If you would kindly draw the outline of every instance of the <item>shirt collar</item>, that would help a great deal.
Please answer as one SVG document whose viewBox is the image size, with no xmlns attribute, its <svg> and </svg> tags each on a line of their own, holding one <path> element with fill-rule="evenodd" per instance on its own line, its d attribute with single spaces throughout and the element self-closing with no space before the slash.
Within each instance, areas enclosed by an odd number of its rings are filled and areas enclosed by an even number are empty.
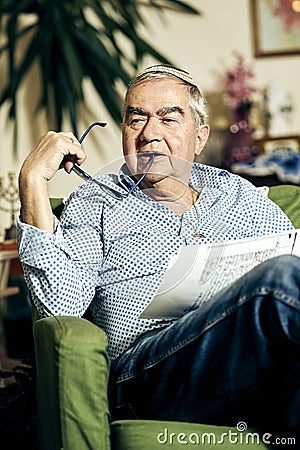
<svg viewBox="0 0 300 450">
<path fill-rule="evenodd" d="M 211 193 L 215 192 L 216 196 L 221 191 L 228 194 L 232 180 L 231 174 L 225 170 L 195 162 L 193 164 L 189 183 L 192 188 L 199 192 L 205 190 Z M 119 170 L 118 179 L 119 184 L 127 190 L 137 194 L 142 192 L 138 186 L 136 186 L 136 182 L 131 178 L 129 169 L 126 163 L 124 163 Z"/>
<path fill-rule="evenodd" d="M 125 189 L 129 191 L 132 189 L 134 189 L 134 187 L 136 183 L 130 176 L 130 172 L 128 167 L 126 163 L 124 163 L 121 167 L 119 171 L 118 177 L 118 181 L 121 186 L 125 187 Z"/>
</svg>

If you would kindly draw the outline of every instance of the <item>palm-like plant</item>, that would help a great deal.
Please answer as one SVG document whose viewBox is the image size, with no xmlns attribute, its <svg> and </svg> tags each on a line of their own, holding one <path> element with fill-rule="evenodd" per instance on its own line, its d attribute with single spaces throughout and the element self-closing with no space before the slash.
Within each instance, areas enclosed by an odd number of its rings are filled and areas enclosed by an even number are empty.
<svg viewBox="0 0 300 450">
<path fill-rule="evenodd" d="M 41 93 L 37 102 L 39 110 L 54 111 L 55 125 L 60 130 L 65 114 L 69 119 L 73 130 L 77 136 L 78 105 L 84 102 L 83 80 L 90 79 L 108 111 L 116 122 L 120 122 L 120 103 L 118 94 L 117 83 L 127 84 L 144 56 L 150 55 L 160 62 L 169 63 L 168 59 L 142 37 L 139 26 L 146 25 L 140 7 L 147 5 L 158 10 L 172 8 L 179 12 L 194 14 L 201 13 L 183 1 L 177 0 L 8 0 L 0 0 L 0 32 L 6 41 L 0 49 L 0 54 L 7 57 L 8 65 L 7 83 L 0 92 L 0 108 L 5 102 L 9 102 L 9 116 L 13 121 L 17 131 L 17 94 L 25 76 L 34 64 L 38 64 L 41 86 Z M 133 51 L 128 52 L 123 44 L 126 39 Z M 21 47 L 22 51 L 21 59 L 16 57 Z M 24 20 L 27 16 L 30 20 Z"/>
</svg>

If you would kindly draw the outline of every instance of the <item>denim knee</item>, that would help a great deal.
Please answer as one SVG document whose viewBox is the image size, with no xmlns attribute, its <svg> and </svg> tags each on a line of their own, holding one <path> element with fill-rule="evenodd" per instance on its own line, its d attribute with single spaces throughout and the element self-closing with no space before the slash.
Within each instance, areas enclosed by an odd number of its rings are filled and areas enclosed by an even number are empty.
<svg viewBox="0 0 300 450">
<path fill-rule="evenodd" d="M 252 288 L 259 293 L 263 295 L 270 295 L 276 299 L 280 300 L 300 310 L 300 258 L 293 255 L 280 255 L 264 262 L 250 273 L 249 274 L 250 279 L 252 277 Z"/>
<path fill-rule="evenodd" d="M 267 268 L 268 266 L 269 270 L 271 270 L 278 271 L 278 275 L 281 276 L 285 273 L 287 274 L 291 272 L 293 273 L 295 271 L 299 272 L 300 266 L 300 259 L 298 256 L 289 254 L 285 254 L 283 255 L 277 256 L 270 259 L 265 262 Z"/>
</svg>

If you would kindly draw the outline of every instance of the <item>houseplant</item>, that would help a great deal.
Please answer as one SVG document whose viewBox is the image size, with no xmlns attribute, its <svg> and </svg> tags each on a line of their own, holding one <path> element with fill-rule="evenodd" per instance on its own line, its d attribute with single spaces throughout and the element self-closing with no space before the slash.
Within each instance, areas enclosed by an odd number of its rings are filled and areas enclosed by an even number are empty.
<svg viewBox="0 0 300 450">
<path fill-rule="evenodd" d="M 4 42 L 0 49 L 0 57 L 6 57 L 8 70 L 7 83 L 0 88 L 0 108 L 4 103 L 9 102 L 9 116 L 15 123 L 15 137 L 17 133 L 17 94 L 26 76 L 34 65 L 38 65 L 41 94 L 36 91 L 38 110 L 45 109 L 48 115 L 53 115 L 55 128 L 60 129 L 64 117 L 68 117 L 74 132 L 77 136 L 78 105 L 84 102 L 83 81 L 89 78 L 112 117 L 118 124 L 120 120 L 120 102 L 117 84 L 127 85 L 145 55 L 150 55 L 160 62 L 169 63 L 168 58 L 161 53 L 142 37 L 141 26 L 148 27 L 143 12 L 147 6 L 160 12 L 169 7 L 181 13 L 200 14 L 200 12 L 183 1 L 177 0 L 5 0 L 0 0 L 0 36 Z M 132 51 L 125 50 L 129 46 Z"/>
</svg>

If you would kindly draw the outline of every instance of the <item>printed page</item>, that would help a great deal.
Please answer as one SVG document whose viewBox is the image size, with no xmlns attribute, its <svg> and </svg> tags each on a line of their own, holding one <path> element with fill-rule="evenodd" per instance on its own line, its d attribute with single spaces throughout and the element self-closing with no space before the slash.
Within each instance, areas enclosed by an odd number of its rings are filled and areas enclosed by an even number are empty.
<svg viewBox="0 0 300 450">
<path fill-rule="evenodd" d="M 178 318 L 190 310 L 206 302 L 219 291 L 233 282 L 262 262 L 275 256 L 286 254 L 295 254 L 300 256 L 300 242 L 299 229 L 288 233 L 252 239 L 245 239 L 217 244 L 182 246 L 180 251 L 170 262 L 161 284 L 153 300 L 144 310 L 140 318 L 159 318 L 163 319 Z"/>
</svg>

